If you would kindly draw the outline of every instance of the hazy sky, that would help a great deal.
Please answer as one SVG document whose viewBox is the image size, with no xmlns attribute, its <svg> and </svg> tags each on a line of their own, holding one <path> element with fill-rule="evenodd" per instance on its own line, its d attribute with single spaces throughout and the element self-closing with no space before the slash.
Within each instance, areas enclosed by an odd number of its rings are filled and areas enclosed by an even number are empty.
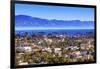
<svg viewBox="0 0 100 69">
<path fill-rule="evenodd" d="M 50 6 L 46 5 L 48 6 L 42 5 L 34 5 L 30 4 L 32 5 L 28 4 L 16 4 L 15 7 L 15 15 L 28 15 L 33 17 L 37 17 L 41 18 L 50 19 L 65 20 L 74 20 L 89 21 L 94 21 L 94 8 L 89 8 L 75 7 L 69 7 L 55 6 Z"/>
</svg>

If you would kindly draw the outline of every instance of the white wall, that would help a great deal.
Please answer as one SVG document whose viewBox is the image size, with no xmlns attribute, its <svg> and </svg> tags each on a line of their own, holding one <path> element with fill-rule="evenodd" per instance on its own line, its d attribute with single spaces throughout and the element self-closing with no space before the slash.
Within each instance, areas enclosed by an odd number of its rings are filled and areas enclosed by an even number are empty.
<svg viewBox="0 0 100 69">
<path fill-rule="evenodd" d="M 0 0 L 0 69 L 9 69 L 10 65 L 10 0 Z M 33 0 L 34 1 L 38 1 L 53 2 L 64 3 L 79 4 L 84 4 L 93 5 L 97 5 L 97 36 L 98 34 L 97 41 L 98 39 L 97 46 L 97 64 L 91 64 L 77 65 L 63 66 L 57 66 L 49 67 L 35 68 L 33 69 L 45 69 L 43 68 L 48 69 L 52 69 L 50 68 L 55 69 L 55 68 L 60 69 L 96 69 L 100 68 L 100 53 L 99 55 L 100 51 L 100 45 L 99 47 L 100 43 L 100 30 L 99 32 L 100 28 L 100 7 L 99 3 L 100 5 L 100 0 Z M 31 1 L 33 1 L 31 0 L 29 0 Z"/>
</svg>

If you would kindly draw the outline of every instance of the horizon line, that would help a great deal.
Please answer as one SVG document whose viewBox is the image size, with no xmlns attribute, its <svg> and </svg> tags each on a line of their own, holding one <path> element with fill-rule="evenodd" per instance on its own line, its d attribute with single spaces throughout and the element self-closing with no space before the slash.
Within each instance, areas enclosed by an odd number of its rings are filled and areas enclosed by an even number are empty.
<svg viewBox="0 0 100 69">
<path fill-rule="evenodd" d="M 72 30 L 70 29 L 75 30 L 73 29 L 78 30 L 81 29 L 79 30 L 86 29 L 95 29 L 93 28 L 15 28 L 15 30 L 66 30 L 64 29 L 68 30 Z"/>
</svg>

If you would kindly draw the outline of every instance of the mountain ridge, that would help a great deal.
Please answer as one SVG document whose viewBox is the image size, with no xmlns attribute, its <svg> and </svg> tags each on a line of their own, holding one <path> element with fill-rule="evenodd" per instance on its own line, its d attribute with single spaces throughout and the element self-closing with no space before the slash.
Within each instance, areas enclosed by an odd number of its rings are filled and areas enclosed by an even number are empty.
<svg viewBox="0 0 100 69">
<path fill-rule="evenodd" d="M 50 28 L 55 27 L 81 27 L 94 28 L 94 21 L 87 21 L 73 20 L 61 20 L 51 19 L 53 20 L 44 19 L 36 17 L 29 16 L 25 15 L 16 15 L 15 18 L 15 26 L 18 27 L 52 27 Z"/>
</svg>

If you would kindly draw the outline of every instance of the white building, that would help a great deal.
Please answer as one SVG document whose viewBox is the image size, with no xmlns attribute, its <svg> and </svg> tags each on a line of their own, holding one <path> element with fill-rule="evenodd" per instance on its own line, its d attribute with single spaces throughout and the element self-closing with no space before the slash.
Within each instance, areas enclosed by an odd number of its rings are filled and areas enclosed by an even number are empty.
<svg viewBox="0 0 100 69">
<path fill-rule="evenodd" d="M 49 47 L 47 48 L 43 48 L 42 51 L 52 52 L 51 48 Z"/>
<path fill-rule="evenodd" d="M 28 62 L 22 62 L 20 63 L 18 64 L 20 65 L 28 65 Z"/>
<path fill-rule="evenodd" d="M 26 53 L 27 52 L 31 52 L 32 50 L 33 49 L 29 46 L 25 46 L 27 47 L 23 47 Z"/>
</svg>

